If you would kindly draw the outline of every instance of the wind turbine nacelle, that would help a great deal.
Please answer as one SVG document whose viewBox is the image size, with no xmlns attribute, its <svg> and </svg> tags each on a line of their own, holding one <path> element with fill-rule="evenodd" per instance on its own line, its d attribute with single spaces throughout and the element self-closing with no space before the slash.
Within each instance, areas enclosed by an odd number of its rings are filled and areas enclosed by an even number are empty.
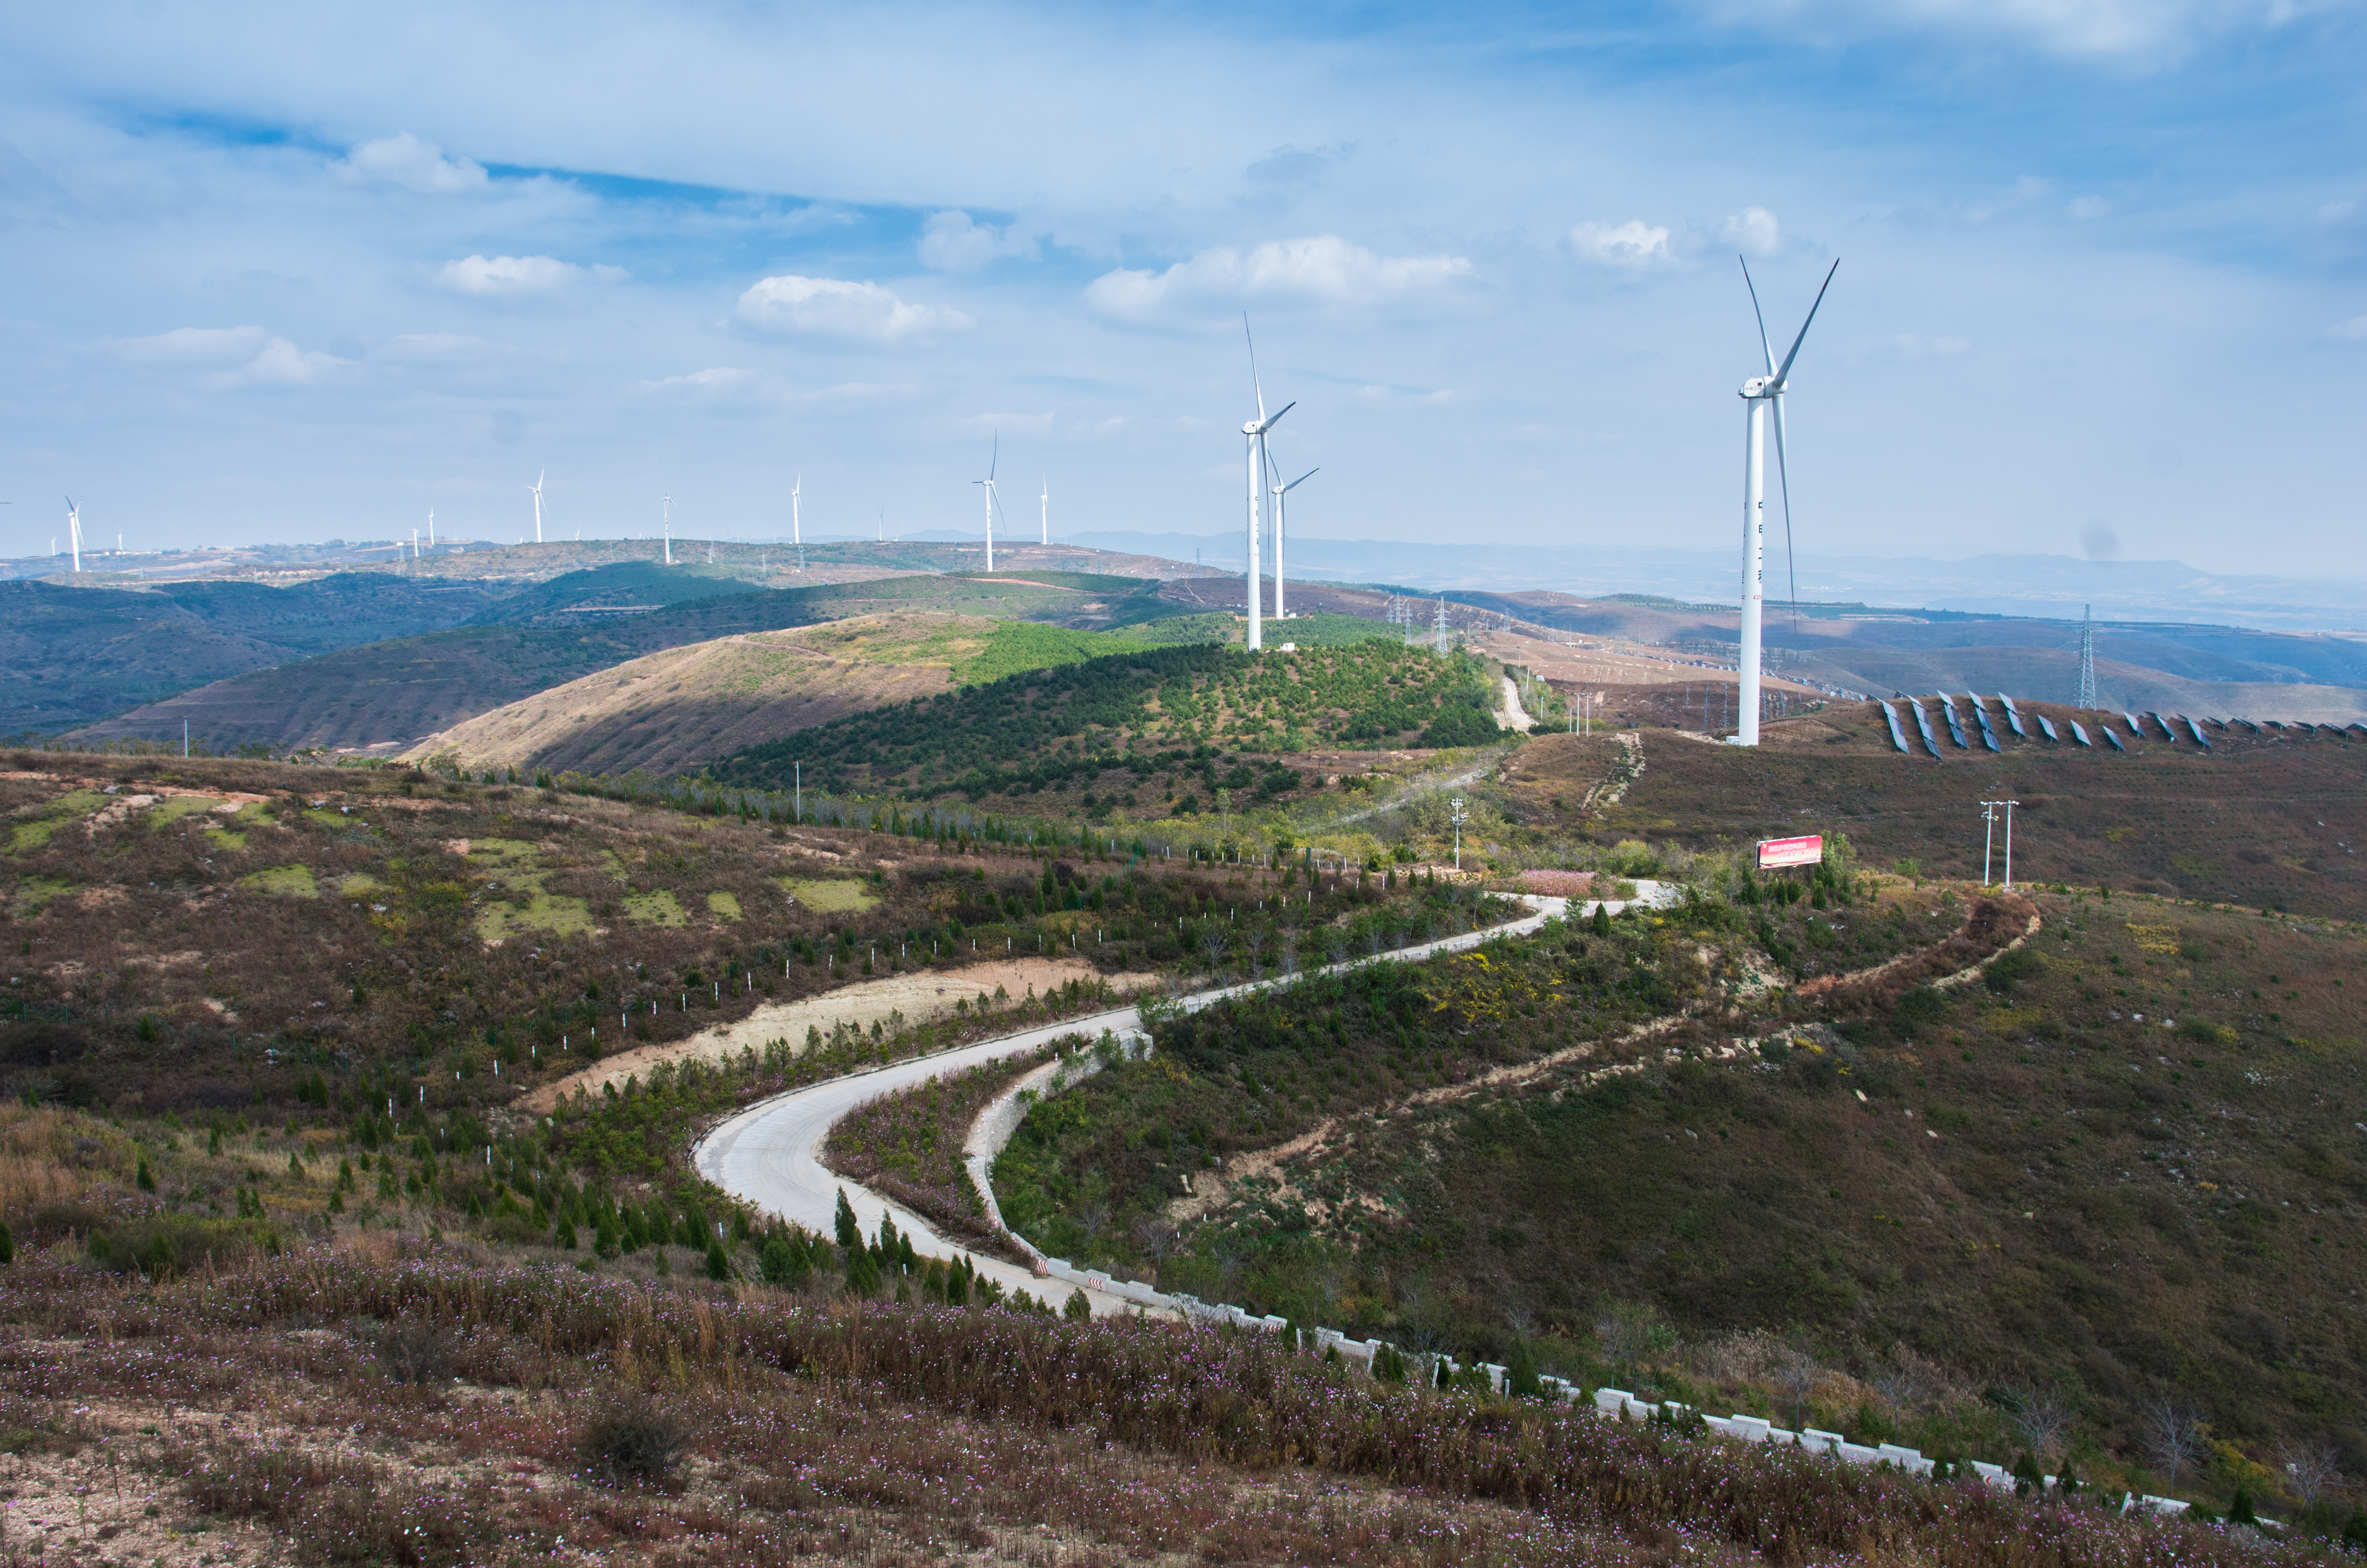
<svg viewBox="0 0 2367 1568">
<path fill-rule="evenodd" d="M 1244 436 L 1253 437 L 1261 433 L 1262 426 L 1261 422 L 1255 421 L 1244 422 L 1242 428 Z"/>
<path fill-rule="evenodd" d="M 1769 396 L 1776 390 L 1772 377 L 1756 377 L 1744 381 L 1739 395 L 1746 399 L 1755 400 Z"/>
</svg>

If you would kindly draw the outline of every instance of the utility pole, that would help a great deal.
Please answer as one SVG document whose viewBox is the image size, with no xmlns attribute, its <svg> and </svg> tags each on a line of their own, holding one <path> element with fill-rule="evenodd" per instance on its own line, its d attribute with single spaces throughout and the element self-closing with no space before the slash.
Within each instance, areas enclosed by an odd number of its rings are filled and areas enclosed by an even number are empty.
<svg viewBox="0 0 2367 1568">
<path fill-rule="evenodd" d="M 1454 855 L 1455 870 L 1460 871 L 1460 828 L 1467 820 L 1465 798 L 1455 797 L 1452 803 L 1451 820 L 1455 833 L 1455 848 Z"/>
<path fill-rule="evenodd" d="M 1998 812 L 2001 807 L 2005 812 L 2006 834 L 2004 890 L 2012 891 L 2011 857 L 2011 810 L 2019 801 L 2009 800 L 1981 801 L 1985 817 L 1984 887 L 1990 885 L 1991 858 Z"/>
</svg>

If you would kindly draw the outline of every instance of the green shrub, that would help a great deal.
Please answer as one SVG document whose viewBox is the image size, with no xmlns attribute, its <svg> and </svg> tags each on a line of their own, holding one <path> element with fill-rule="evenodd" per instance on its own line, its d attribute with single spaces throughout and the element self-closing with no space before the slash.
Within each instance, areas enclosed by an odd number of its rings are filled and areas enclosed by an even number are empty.
<svg viewBox="0 0 2367 1568">
<path fill-rule="evenodd" d="M 1076 1289 L 1063 1306 L 1061 1316 L 1066 1320 L 1072 1322 L 1084 1322 L 1090 1320 L 1092 1313 L 1090 1304 L 1082 1289 Z"/>
<path fill-rule="evenodd" d="M 730 1278 L 730 1259 L 719 1238 L 709 1242 L 706 1256 L 706 1269 L 709 1279 L 722 1282 Z"/>
<path fill-rule="evenodd" d="M 676 1416 L 645 1399 L 612 1403 L 589 1417 L 578 1437 L 579 1457 L 587 1468 L 610 1482 L 658 1482 L 674 1471 L 688 1442 L 688 1430 Z"/>
</svg>

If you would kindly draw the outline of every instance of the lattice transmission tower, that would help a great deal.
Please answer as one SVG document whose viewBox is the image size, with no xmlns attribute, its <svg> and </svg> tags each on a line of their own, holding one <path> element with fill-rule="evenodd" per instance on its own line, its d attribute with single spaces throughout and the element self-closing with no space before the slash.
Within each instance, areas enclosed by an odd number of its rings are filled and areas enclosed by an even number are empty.
<svg viewBox="0 0 2367 1568">
<path fill-rule="evenodd" d="M 2078 685 L 2074 706 L 2082 710 L 2094 710 L 2098 706 L 2096 689 L 2094 664 L 2094 637 L 2090 607 L 2083 607 L 2083 620 L 2079 649 Z"/>
<path fill-rule="evenodd" d="M 1442 596 L 1436 602 L 1434 624 L 1434 650 L 1440 653 L 1447 653 L 1450 644 L 1446 604 Z"/>
</svg>

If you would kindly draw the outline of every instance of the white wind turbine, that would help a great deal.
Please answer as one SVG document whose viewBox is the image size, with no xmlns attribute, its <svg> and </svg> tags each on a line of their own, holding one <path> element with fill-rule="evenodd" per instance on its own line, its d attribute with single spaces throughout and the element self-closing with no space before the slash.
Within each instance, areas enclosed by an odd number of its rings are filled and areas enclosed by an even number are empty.
<svg viewBox="0 0 2367 1568">
<path fill-rule="evenodd" d="M 792 496 L 793 533 L 793 544 L 798 550 L 800 573 L 804 570 L 804 558 L 802 552 L 801 522 L 801 471 L 793 484 Z"/>
<path fill-rule="evenodd" d="M 1248 488 L 1247 546 L 1247 594 L 1248 614 L 1246 645 L 1249 651 L 1262 650 L 1261 607 L 1261 519 L 1268 467 L 1267 436 L 1273 426 L 1295 405 L 1295 400 L 1269 416 L 1265 414 L 1261 385 L 1256 369 L 1253 340 L 1245 312 L 1244 332 L 1250 356 L 1258 417 L 1241 426 L 1247 442 Z"/>
<path fill-rule="evenodd" d="M 543 542 L 543 482 L 547 470 L 538 472 L 537 483 L 528 487 L 533 497 L 535 519 L 535 541 L 538 545 Z"/>
<path fill-rule="evenodd" d="M 1273 488 L 1274 502 L 1274 614 L 1277 620 L 1286 619 L 1285 578 L 1285 540 L 1287 494 L 1320 470 L 1311 469 L 1287 484 L 1276 483 Z M 1278 481 L 1279 471 L 1275 470 L 1273 476 Z"/>
<path fill-rule="evenodd" d="M 671 496 L 662 496 L 662 529 L 664 545 L 664 564 L 670 566 L 672 562 L 671 552 L 670 512 Z"/>
<path fill-rule="evenodd" d="M 82 538 L 78 509 L 68 495 L 66 501 L 68 511 L 69 539 L 73 560 L 72 571 L 76 574 L 81 571 L 80 559 Z"/>
<path fill-rule="evenodd" d="M 1042 492 L 1038 498 L 1041 507 L 1040 532 L 1040 543 L 1048 547 L 1048 479 L 1047 475 L 1042 482 Z"/>
<path fill-rule="evenodd" d="M 990 474 L 983 479 L 971 482 L 983 487 L 985 494 L 986 528 L 986 571 L 991 574 L 994 570 L 992 529 L 997 503 L 994 475 L 999 465 L 999 433 L 996 433 L 991 455 Z"/>
<path fill-rule="evenodd" d="M 1763 603 L 1763 479 L 1766 415 L 1772 406 L 1779 469 L 1784 501 L 1788 561 L 1790 545 L 1787 463 L 1783 402 L 1790 370 L 1839 264 L 1836 259 L 1780 369 L 1774 362 L 1756 294 L 1744 261 L 1743 269 L 1759 324 L 1767 375 L 1748 380 L 1738 393 L 1745 400 L 1747 425 L 1743 568 L 1737 733 L 1730 743 L 1750 747 L 1758 744 L 1761 679 Z"/>
</svg>

